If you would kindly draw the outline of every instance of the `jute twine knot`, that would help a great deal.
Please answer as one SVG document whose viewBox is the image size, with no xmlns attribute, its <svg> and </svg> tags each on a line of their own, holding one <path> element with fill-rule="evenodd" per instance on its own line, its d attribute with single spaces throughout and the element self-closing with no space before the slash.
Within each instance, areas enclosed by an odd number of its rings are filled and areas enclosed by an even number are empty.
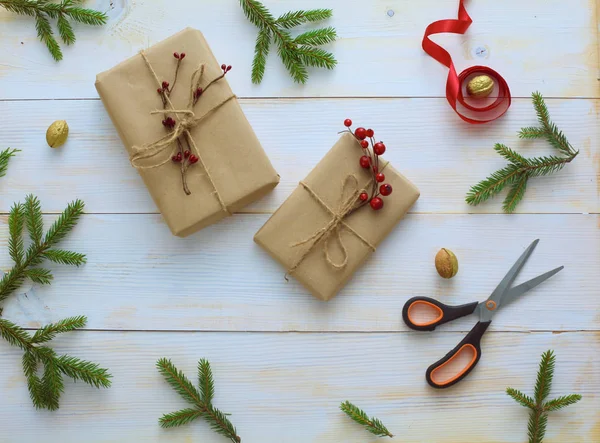
<svg viewBox="0 0 600 443">
<path fill-rule="evenodd" d="M 204 171 L 213 189 L 213 193 L 217 198 L 222 209 L 229 214 L 231 214 L 217 189 L 215 182 L 199 151 L 190 131 L 228 102 L 237 97 L 232 95 L 219 102 L 202 116 L 197 117 L 193 110 L 196 101 L 194 94 L 200 86 L 205 69 L 205 65 L 201 63 L 192 75 L 188 103 L 186 109 L 176 109 L 170 99 L 169 94 L 164 93 L 167 109 L 151 111 L 150 115 L 161 114 L 174 114 L 179 117 L 172 131 L 154 142 L 140 146 L 133 146 L 130 161 L 133 167 L 141 170 L 157 168 L 169 162 L 172 156 L 176 154 L 178 150 L 176 142 L 183 135 L 189 144 L 194 155 L 198 158 L 200 166 Z M 153 76 L 159 88 L 163 85 L 143 50 L 140 53 L 146 65 Z M 172 151 L 170 155 L 164 157 L 164 152 L 172 146 Z M 156 157 L 160 157 L 153 163 L 147 161 Z"/>
<path fill-rule="evenodd" d="M 296 271 L 302 263 L 316 246 L 322 242 L 323 246 L 323 250 L 327 263 L 334 268 L 339 270 L 345 268 L 348 262 L 349 254 L 341 235 L 341 228 L 345 228 L 365 244 L 373 251 L 377 250 L 372 244 L 343 220 L 356 209 L 359 196 L 363 190 L 359 188 L 357 179 L 354 175 L 350 174 L 342 182 L 339 203 L 337 209 L 333 209 L 326 204 L 314 191 L 307 183 L 301 181 L 300 184 L 311 196 L 318 203 L 329 212 L 332 218 L 324 227 L 319 229 L 302 241 L 290 244 L 292 248 L 307 244 L 310 244 L 293 266 L 287 270 L 286 277 Z M 330 251 L 330 240 L 336 240 L 342 251 L 342 260 L 336 262 L 332 257 Z"/>
</svg>

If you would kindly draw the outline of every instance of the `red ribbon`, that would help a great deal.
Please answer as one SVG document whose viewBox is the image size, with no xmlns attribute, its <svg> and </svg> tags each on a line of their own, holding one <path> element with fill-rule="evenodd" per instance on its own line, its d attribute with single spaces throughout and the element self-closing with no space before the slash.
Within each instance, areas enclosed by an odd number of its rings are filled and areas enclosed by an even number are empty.
<svg viewBox="0 0 600 443">
<path fill-rule="evenodd" d="M 458 75 L 451 57 L 447 51 L 430 39 L 431 34 L 448 33 L 465 34 L 472 21 L 464 6 L 464 0 L 459 0 L 458 20 L 449 19 L 440 20 L 430 24 L 426 29 L 422 44 L 423 50 L 430 56 L 449 68 L 449 72 L 446 87 L 446 96 L 449 103 L 462 120 L 472 124 L 481 124 L 493 121 L 505 114 L 511 103 L 511 94 L 507 83 L 503 77 L 491 68 L 483 66 L 474 66 L 466 69 Z M 494 79 L 496 96 L 485 99 L 473 99 L 471 103 L 467 103 L 463 94 L 463 83 L 477 75 L 487 75 Z"/>
</svg>

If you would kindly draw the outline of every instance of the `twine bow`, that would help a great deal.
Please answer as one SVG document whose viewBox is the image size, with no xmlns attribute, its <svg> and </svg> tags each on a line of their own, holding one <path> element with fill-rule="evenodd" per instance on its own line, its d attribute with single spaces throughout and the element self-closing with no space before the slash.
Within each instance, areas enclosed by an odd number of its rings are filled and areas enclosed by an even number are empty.
<svg viewBox="0 0 600 443">
<path fill-rule="evenodd" d="M 297 269 L 310 253 L 320 242 L 323 242 L 323 249 L 326 260 L 329 264 L 336 269 L 342 269 L 348 264 L 348 251 L 342 239 L 340 229 L 344 228 L 349 231 L 366 245 L 374 252 L 376 248 L 372 244 L 343 220 L 357 208 L 358 197 L 362 191 L 359 187 L 357 178 L 350 173 L 343 181 L 341 187 L 340 201 L 337 209 L 332 209 L 313 191 L 309 185 L 304 182 L 300 182 L 301 186 L 308 191 L 312 198 L 331 214 L 332 218 L 325 226 L 319 229 L 305 239 L 296 243 L 289 245 L 293 248 L 310 243 L 309 247 L 301 256 L 295 264 L 288 270 L 287 274 L 290 275 Z M 341 248 L 343 257 L 341 262 L 337 262 L 331 257 L 330 250 L 330 242 L 332 238 L 336 240 Z M 345 197 L 346 192 L 350 192 L 349 196 Z"/>
<path fill-rule="evenodd" d="M 187 107 L 183 109 L 176 109 L 170 99 L 169 94 L 164 93 L 167 109 L 151 111 L 150 115 L 172 113 L 179 117 L 172 131 L 154 142 L 140 146 L 133 146 L 130 161 L 133 167 L 137 169 L 150 169 L 157 168 L 169 162 L 178 149 L 175 142 L 183 135 L 189 144 L 193 153 L 198 158 L 200 166 L 204 170 L 222 209 L 229 214 L 231 214 L 217 189 L 215 182 L 200 154 L 197 146 L 190 132 L 191 129 L 197 126 L 204 120 L 237 96 L 232 95 L 224 99 L 200 117 L 197 117 L 193 110 L 195 103 L 195 91 L 199 88 L 205 69 L 205 65 L 201 63 L 191 76 L 191 85 Z M 149 61 L 144 51 L 141 51 L 141 55 L 158 86 L 162 87 L 162 83 Z M 154 163 L 147 164 L 144 160 L 151 159 L 162 154 L 173 145 L 172 154 L 158 160 Z"/>
</svg>

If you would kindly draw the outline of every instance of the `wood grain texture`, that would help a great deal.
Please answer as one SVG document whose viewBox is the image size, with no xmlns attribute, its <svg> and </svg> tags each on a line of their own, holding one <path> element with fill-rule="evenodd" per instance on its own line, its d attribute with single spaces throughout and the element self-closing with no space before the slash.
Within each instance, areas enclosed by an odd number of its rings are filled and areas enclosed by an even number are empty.
<svg viewBox="0 0 600 443">
<path fill-rule="evenodd" d="M 207 357 L 212 364 L 216 385 L 215 405 L 229 413 L 244 443 L 374 443 L 378 440 L 347 419 L 338 409 L 340 403 L 348 399 L 380 418 L 396 437 L 389 442 L 432 443 L 512 443 L 525 441 L 528 412 L 503 393 L 508 386 L 532 393 L 539 357 L 546 349 L 557 349 L 557 366 L 551 396 L 575 392 L 584 396 L 580 403 L 550 416 L 546 443 L 592 443 L 600 440 L 600 422 L 597 412 L 600 408 L 600 333 L 491 333 L 484 338 L 482 360 L 469 378 L 450 390 L 436 391 L 425 385 L 425 368 L 457 344 L 463 334 L 271 334 L 78 332 L 63 336 L 57 344 L 57 351 L 97 361 L 111 369 L 114 379 L 112 389 L 99 391 L 78 383 L 67 382 L 60 409 L 54 413 L 36 412 L 31 406 L 20 364 L 21 352 L 1 343 L 0 377 L 0 416 L 4 417 L 0 439 L 2 443 L 64 442 L 188 442 L 219 443 L 226 440 L 210 432 L 206 423 L 198 422 L 178 429 L 161 430 L 156 422 L 162 414 L 186 407 L 185 403 L 163 380 L 154 366 L 159 357 L 168 357 L 195 382 L 197 359 Z"/>
<path fill-rule="evenodd" d="M 409 215 L 403 220 L 339 295 L 328 303 L 317 301 L 293 278 L 286 282 L 283 268 L 252 242 L 252 236 L 267 219 L 268 215 L 247 215 L 235 216 L 185 239 L 174 238 L 158 215 L 86 215 L 64 246 L 88 255 L 89 263 L 78 270 L 52 264 L 56 279 L 50 287 L 25 285 L 21 293 L 7 301 L 4 316 L 32 328 L 70 315 L 87 314 L 92 329 L 266 331 L 407 331 L 401 319 L 402 304 L 415 295 L 436 297 L 449 304 L 460 304 L 485 299 L 527 246 L 536 238 L 542 239 L 518 281 L 524 281 L 562 265 L 566 269 L 494 318 L 493 330 L 597 330 L 600 319 L 597 272 L 600 267 L 600 218 L 596 215 L 512 215 Z M 453 280 L 442 280 L 435 271 L 434 256 L 442 246 L 456 252 L 461 268 Z M 4 218 L 0 230 L 0 267 L 5 270 L 11 265 L 6 246 L 8 229 Z M 444 330 L 469 330 L 477 319 L 469 318 L 444 326 Z"/>
<path fill-rule="evenodd" d="M 421 190 L 421 198 L 411 211 L 422 213 L 500 213 L 504 194 L 478 207 L 468 206 L 463 199 L 470 187 L 507 163 L 493 151 L 494 143 L 503 142 L 527 156 L 556 153 L 545 141 L 520 141 L 516 135 L 521 127 L 538 124 L 530 99 L 517 100 L 505 118 L 489 125 L 467 125 L 452 113 L 444 99 L 323 99 L 319 100 L 242 100 L 242 106 L 274 166 L 281 176 L 281 184 L 269 195 L 243 211 L 250 212 L 273 212 L 336 142 L 344 119 L 351 116 L 356 125 L 372 126 L 389 147 L 385 157 Z M 8 122 L 0 133 L 0 147 L 7 146 L 24 150 L 13 161 L 7 175 L 0 183 L 0 211 L 7 212 L 13 202 L 34 190 L 44 204 L 44 211 L 61 212 L 66 199 L 78 197 L 86 201 L 86 211 L 97 213 L 154 213 L 156 208 L 136 171 L 130 165 L 124 148 L 100 101 L 70 101 L 0 102 L 0 121 Z M 530 180 L 525 199 L 516 210 L 527 213 L 600 213 L 600 141 L 598 121 L 599 100 L 547 100 L 552 117 L 576 148 L 581 150 L 580 156 L 559 173 Z M 48 126 L 56 119 L 66 119 L 70 126 L 70 137 L 65 146 L 52 150 L 46 144 L 44 135 Z"/>
<path fill-rule="evenodd" d="M 444 96 L 447 69 L 422 52 L 421 41 L 425 27 L 435 20 L 456 18 L 457 0 L 421 0 L 418 5 L 401 0 L 328 0 L 325 5 L 321 0 L 305 0 L 296 5 L 280 0 L 269 0 L 268 7 L 277 15 L 299 6 L 303 8 L 331 7 L 335 15 L 327 24 L 337 28 L 339 40 L 330 46 L 340 63 L 334 72 L 313 69 L 307 87 L 295 85 L 285 71 L 274 50 L 269 58 L 264 83 L 258 87 L 250 83 L 250 69 L 257 30 L 245 18 L 237 1 L 200 0 L 191 2 L 154 1 L 150 4 L 134 0 L 93 0 L 85 4 L 108 12 L 111 22 L 104 28 L 76 27 L 78 40 L 75 46 L 64 48 L 65 60 L 55 63 L 37 38 L 32 20 L 1 11 L 0 60 L 0 99 L 28 98 L 88 98 L 97 96 L 93 86 L 95 75 L 187 26 L 193 26 L 203 31 L 218 59 L 236 65 L 230 79 L 234 91 L 241 97 L 406 96 Z M 598 55 L 596 33 L 596 5 L 594 0 L 530 0 L 525 2 L 520 0 L 480 0 L 466 5 L 475 22 L 465 36 L 445 35 L 434 37 L 450 51 L 459 70 L 478 64 L 489 65 L 505 76 L 515 96 L 528 96 L 536 88 L 548 96 L 573 97 L 600 97 L 597 81 Z"/>
</svg>

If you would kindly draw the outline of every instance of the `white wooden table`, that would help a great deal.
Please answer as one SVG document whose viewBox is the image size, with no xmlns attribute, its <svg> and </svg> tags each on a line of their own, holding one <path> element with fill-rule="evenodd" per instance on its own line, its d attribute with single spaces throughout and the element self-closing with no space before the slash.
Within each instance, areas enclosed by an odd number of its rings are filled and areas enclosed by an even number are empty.
<svg viewBox="0 0 600 443">
<path fill-rule="evenodd" d="M 0 11 L 0 146 L 22 149 L 0 183 L 0 212 L 32 191 L 40 197 L 48 223 L 76 196 L 85 200 L 87 213 L 64 245 L 87 254 L 90 263 L 78 270 L 54 265 L 55 281 L 49 288 L 28 284 L 7 302 L 4 316 L 31 329 L 76 313 L 89 316 L 88 329 L 68 334 L 56 342 L 57 350 L 99 362 L 114 374 L 113 388 L 101 391 L 67 381 L 59 412 L 36 411 L 31 405 L 21 367 L 21 352 L 0 341 L 0 442 L 224 442 L 202 422 L 171 430 L 161 430 L 156 421 L 161 414 L 184 407 L 184 401 L 164 382 L 154 366 L 159 357 L 169 357 L 194 380 L 198 358 L 207 357 L 213 365 L 217 387 L 216 405 L 229 413 L 245 443 L 363 443 L 377 440 L 344 417 L 337 407 L 347 398 L 383 420 L 400 442 L 442 443 L 525 442 L 527 412 L 503 393 L 507 385 L 531 392 L 541 352 L 553 348 L 559 357 L 553 394 L 581 393 L 584 401 L 550 416 L 547 443 L 598 443 L 600 439 L 600 152 L 597 16 L 600 6 L 593 0 L 478 0 L 467 5 L 475 22 L 466 36 L 447 35 L 436 37 L 453 55 L 459 69 L 478 63 L 493 66 L 507 78 L 516 100 L 507 116 L 492 124 L 471 127 L 458 119 L 443 97 L 447 70 L 422 52 L 420 43 L 425 26 L 434 20 L 455 17 L 458 0 L 264 0 L 275 14 L 296 8 L 332 7 L 339 40 L 332 47 L 340 63 L 334 72 L 314 71 L 306 87 L 294 86 L 275 54 L 271 55 L 263 85 L 253 86 L 249 79 L 255 32 L 235 0 L 166 1 L 96 0 L 86 5 L 109 11 L 110 23 L 102 28 L 77 27 L 77 45 L 65 49 L 65 61 L 55 64 L 36 37 L 32 20 Z M 95 75 L 188 25 L 202 30 L 219 60 L 235 65 L 229 80 L 282 180 L 274 193 L 240 213 L 185 240 L 171 236 L 136 172 L 130 167 L 123 147 L 94 89 Z M 326 304 L 315 300 L 296 281 L 285 282 L 282 268 L 251 241 L 254 233 L 334 143 L 344 117 L 374 128 L 389 147 L 387 158 L 419 187 L 423 195 L 412 211 L 336 299 Z M 429 295 L 451 304 L 484 299 L 525 247 L 536 237 L 542 240 L 521 278 L 525 279 L 564 264 L 564 271 L 498 316 L 484 340 L 482 361 L 466 382 L 442 393 L 428 388 L 423 377 L 426 367 L 453 347 L 472 326 L 472 317 L 427 335 L 411 333 L 401 321 L 401 307 L 410 296 Z M 530 155 L 551 152 L 547 145 L 518 141 L 518 128 L 536 123 L 529 96 L 535 90 L 543 92 L 555 120 L 582 154 L 559 174 L 533 180 L 516 215 L 501 215 L 501 198 L 473 209 L 463 202 L 468 187 L 505 163 L 491 148 L 499 141 Z M 432 259 L 440 246 L 454 250 L 462 266 L 456 278 L 446 282 L 436 275 Z M 52 151 L 43 139 L 48 124 L 66 118 L 72 130 L 66 146 Z M 6 217 L 0 216 L 0 268 L 9 269 Z"/>
</svg>

